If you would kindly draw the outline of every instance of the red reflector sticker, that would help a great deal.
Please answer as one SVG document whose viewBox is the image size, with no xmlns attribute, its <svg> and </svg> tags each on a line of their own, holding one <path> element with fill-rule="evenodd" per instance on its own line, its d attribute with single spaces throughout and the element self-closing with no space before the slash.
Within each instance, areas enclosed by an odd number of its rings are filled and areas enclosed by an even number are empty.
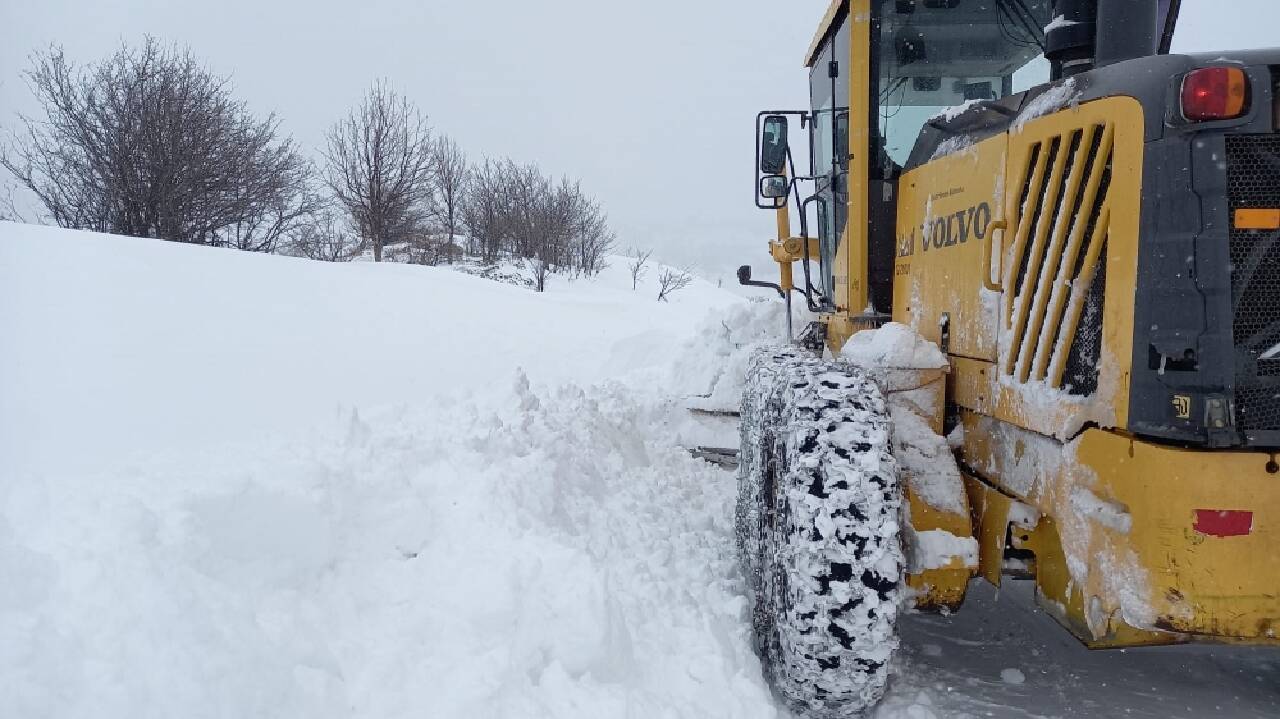
<svg viewBox="0 0 1280 719">
<path fill-rule="evenodd" d="M 1221 537 L 1243 536 L 1251 534 L 1253 520 L 1253 513 L 1249 511 L 1217 510 L 1197 509 L 1196 514 L 1195 531 L 1207 535 Z"/>
</svg>

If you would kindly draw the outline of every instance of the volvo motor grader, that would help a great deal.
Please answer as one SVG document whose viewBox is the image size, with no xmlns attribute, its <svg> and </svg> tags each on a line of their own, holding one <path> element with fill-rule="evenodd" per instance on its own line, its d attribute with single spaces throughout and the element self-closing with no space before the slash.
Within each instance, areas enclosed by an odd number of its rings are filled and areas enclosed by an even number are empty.
<svg viewBox="0 0 1280 719">
<path fill-rule="evenodd" d="M 886 685 L 899 606 L 958 611 L 973 576 L 997 585 L 1013 576 L 1034 581 L 1039 605 L 1091 649 L 1208 641 L 1275 644 L 1280 626 L 1280 81 L 1280 50 L 1171 55 L 1179 0 L 835 0 L 806 56 L 812 105 L 806 110 L 761 112 L 756 121 L 756 204 L 777 214 L 777 236 L 769 248 L 781 282 L 759 283 L 744 266 L 739 279 L 805 302 L 818 318 L 793 345 L 754 356 L 742 408 L 737 531 L 752 596 L 757 646 L 774 689 L 794 707 L 812 716 L 853 716 L 878 700 Z M 860 337 L 905 325 L 941 349 L 937 366 L 858 367 L 845 359 Z"/>
</svg>

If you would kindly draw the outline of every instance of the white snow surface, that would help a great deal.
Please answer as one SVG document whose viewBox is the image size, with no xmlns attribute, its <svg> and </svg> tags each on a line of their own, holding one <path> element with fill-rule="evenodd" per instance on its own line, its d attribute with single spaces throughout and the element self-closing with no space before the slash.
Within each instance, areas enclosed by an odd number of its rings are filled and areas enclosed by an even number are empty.
<svg viewBox="0 0 1280 719">
<path fill-rule="evenodd" d="M 937 345 L 925 339 L 910 327 L 899 323 L 888 323 L 880 328 L 855 334 L 842 349 L 841 357 L 861 367 L 879 383 L 887 398 L 893 424 L 893 452 L 901 473 L 913 494 L 929 506 L 940 511 L 964 515 L 967 508 L 960 471 L 948 439 L 936 433 L 925 418 L 934 415 L 935 393 L 923 386 L 929 380 L 928 371 L 947 368 L 949 364 L 945 355 Z M 966 567 L 976 568 L 978 563 L 978 543 L 971 537 L 960 537 L 942 530 L 917 531 L 909 520 L 909 505 L 904 505 L 904 541 L 908 563 L 912 572 L 943 568 L 959 558 Z"/>
<path fill-rule="evenodd" d="M 910 546 L 908 553 L 911 559 L 911 572 L 916 573 L 927 570 L 945 568 L 956 559 L 963 561 L 963 566 L 977 568 L 979 558 L 979 545 L 974 537 L 960 537 L 944 530 L 929 530 L 921 532 L 911 532 L 908 536 Z"/>
<path fill-rule="evenodd" d="M 946 439 L 937 434 L 921 416 L 903 402 L 896 401 L 899 395 L 889 395 L 894 429 L 894 453 L 915 494 L 931 507 L 946 512 L 963 514 L 967 509 L 962 481 L 952 448 Z"/>
<path fill-rule="evenodd" d="M 878 329 L 856 333 L 842 348 L 841 357 L 860 366 L 871 368 L 917 369 L 939 369 L 949 366 L 946 357 L 937 345 L 924 339 L 913 329 L 905 324 L 890 322 Z"/>
<path fill-rule="evenodd" d="M 945 108 L 931 119 L 933 121 L 939 121 L 948 122 L 953 120 L 962 115 L 970 109 L 982 101 L 981 100 L 968 100 L 958 105 Z"/>
<path fill-rule="evenodd" d="M 1011 128 L 1010 132 L 1016 132 L 1033 120 L 1053 113 L 1063 109 L 1078 99 L 1080 93 L 1075 78 L 1071 78 L 1043 92 L 1021 109 Z"/>
<path fill-rule="evenodd" d="M 158 717 L 785 717 L 761 679 L 732 539 L 733 475 L 688 457 L 684 398 L 738 382 L 727 368 L 780 325 L 777 304 L 748 303 L 700 281 L 662 305 L 647 291 L 633 292 L 621 261 L 596 280 L 554 284 L 546 295 L 444 269 L 362 263 L 335 265 L 0 222 L 0 717 L 126 719 Z M 1276 716 L 1280 711 L 1280 658 L 1263 650 L 1202 648 L 1086 653 L 1011 585 L 999 595 L 977 582 L 958 617 L 907 616 L 892 690 L 874 718 L 1078 716 Z M 1026 673 L 1026 685 L 1003 684 L 1000 671 L 1014 665 Z"/>
<path fill-rule="evenodd" d="M 745 302 L 700 283 L 663 304 L 609 275 L 544 295 L 446 270 L 373 264 L 337 265 L 7 224 L 0 226 L 0 437 L 0 695 L 12 717 L 441 717 L 776 716 L 752 649 L 731 532 L 732 477 L 692 458 L 671 439 L 670 362 L 711 307 L 719 314 Z"/>
<path fill-rule="evenodd" d="M 1132 517 L 1124 505 L 1111 501 L 1102 499 L 1085 487 L 1077 487 L 1072 490 L 1071 499 L 1072 507 L 1082 516 L 1123 534 L 1127 534 L 1132 529 Z"/>
<path fill-rule="evenodd" d="M 729 306 L 721 313 L 711 313 L 705 317 L 683 352 L 674 360 L 673 371 L 676 382 L 694 392 L 689 399 L 689 406 L 712 411 L 736 411 L 740 408 L 748 364 L 753 351 L 757 348 L 780 341 L 786 318 L 785 304 L 771 298 L 756 298 Z M 812 314 L 795 302 L 792 309 L 794 331 L 798 334 L 812 318 Z"/>
<path fill-rule="evenodd" d="M 1017 685 L 1021 685 L 1025 683 L 1026 679 L 1025 673 L 1021 670 L 1016 668 L 1007 668 L 1001 671 L 1001 678 L 1006 684 Z"/>
<path fill-rule="evenodd" d="M 942 511 L 962 513 L 965 507 L 960 474 L 947 439 L 937 434 L 926 420 L 937 408 L 932 406 L 933 394 L 922 386 L 930 380 L 929 371 L 948 368 L 947 358 L 937 345 L 925 339 L 909 326 L 891 322 L 878 329 L 856 333 L 842 348 L 841 358 L 860 367 L 877 381 L 888 399 L 894 427 L 894 454 L 913 491 L 929 505 Z"/>
<path fill-rule="evenodd" d="M 9 350 L 0 353 L 0 455 L 7 470 L 93 469 L 104 462 L 225 442 L 256 441 L 262 434 L 304 434 L 347 414 L 352 407 L 435 404 L 443 397 L 500 399 L 518 366 L 534 381 L 592 383 L 648 369 L 664 369 L 711 308 L 728 308 L 743 302 L 701 280 L 674 295 L 670 303 L 656 303 L 656 286 L 633 291 L 621 257 L 597 281 L 553 282 L 545 295 L 440 268 L 374 263 L 331 264 L 0 222 L 0 334 Z"/>
<path fill-rule="evenodd" d="M 1058 15 L 1047 25 L 1043 29 L 1044 33 L 1047 34 L 1057 29 L 1071 27 L 1081 24 L 1080 22 L 1068 20 L 1064 15 Z"/>
<path fill-rule="evenodd" d="M 972 136 L 964 135 L 959 135 L 954 137 L 948 138 L 939 144 L 932 155 L 931 160 L 937 159 L 942 157 L 960 152 L 974 146 L 975 142 Z"/>
</svg>

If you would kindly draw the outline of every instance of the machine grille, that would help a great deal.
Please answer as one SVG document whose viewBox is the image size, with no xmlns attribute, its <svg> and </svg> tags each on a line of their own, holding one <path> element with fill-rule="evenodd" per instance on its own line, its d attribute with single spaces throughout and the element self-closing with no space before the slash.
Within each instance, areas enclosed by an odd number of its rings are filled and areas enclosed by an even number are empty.
<svg viewBox="0 0 1280 719">
<path fill-rule="evenodd" d="M 1002 370 L 1020 382 L 1042 382 L 1078 395 L 1091 395 L 1097 388 L 1105 286 L 1105 245 L 1110 226 L 1108 203 L 1114 147 L 1114 124 L 1094 124 L 1041 140 L 1033 146 L 1017 180 L 1021 186 L 1020 202 L 1009 222 L 1014 241 L 1005 262 L 1007 290 L 1002 329 L 1010 339 L 1003 345 Z"/>
<path fill-rule="evenodd" d="M 1099 264 L 1095 277 L 1086 300 L 1075 340 L 1072 344 L 1062 384 L 1070 394 L 1085 396 L 1091 395 L 1097 390 L 1099 382 L 1099 370 L 1103 348 L 1103 316 L 1106 282 L 1106 262 Z M 1101 256 L 1106 256 L 1105 246 Z"/>
<path fill-rule="evenodd" d="M 1236 230 L 1233 221 L 1230 237 L 1234 320 L 1233 332 L 1236 355 L 1236 422 L 1243 431 L 1280 431 L 1280 231 Z M 1228 193 L 1229 205 L 1232 215 L 1239 209 L 1280 209 L 1280 135 L 1235 135 L 1226 137 Z"/>
</svg>

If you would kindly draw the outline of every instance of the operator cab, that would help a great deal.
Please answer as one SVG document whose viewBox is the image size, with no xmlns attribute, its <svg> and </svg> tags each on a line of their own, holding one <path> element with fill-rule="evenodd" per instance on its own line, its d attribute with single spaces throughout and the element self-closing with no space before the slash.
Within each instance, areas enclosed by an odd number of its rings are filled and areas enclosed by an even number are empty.
<svg viewBox="0 0 1280 719">
<path fill-rule="evenodd" d="M 902 171 L 929 162 L 947 139 L 947 124 L 965 113 L 964 131 L 970 134 L 989 112 L 991 125 L 1000 124 L 1017 111 L 1001 101 L 1051 81 L 1093 68 L 1106 50 L 1095 45 L 1095 0 L 870 0 L 871 37 L 851 43 L 848 2 L 834 1 L 804 61 L 810 72 L 811 105 L 807 111 L 760 113 L 775 138 L 787 115 L 797 115 L 810 134 L 808 176 L 780 162 L 756 177 L 757 206 L 767 209 L 784 208 L 791 193 L 798 204 L 801 234 L 819 238 L 818 276 L 801 287 L 813 310 L 883 316 L 891 311 L 897 179 Z M 862 250 L 844 247 L 850 209 L 866 212 L 866 305 L 849 294 L 848 253 Z M 1152 27 L 1132 32 L 1136 44 L 1171 33 L 1175 0 L 1162 2 Z M 849 100 L 860 84 L 850 75 L 862 63 L 870 68 L 864 96 Z M 865 174 L 858 168 L 850 175 L 850 159 L 858 160 L 861 148 L 868 147 Z M 867 113 L 866 123 L 850 122 L 850 113 Z M 864 201 L 850 203 L 849 191 L 866 193 Z M 791 181 L 779 179 L 790 170 Z M 808 229 L 816 219 L 816 233 Z"/>
<path fill-rule="evenodd" d="M 882 0 L 871 5 L 875 16 L 869 61 L 873 69 L 866 107 L 874 116 L 868 141 L 869 220 L 870 312 L 888 313 L 891 304 L 896 179 L 908 162 L 923 127 L 935 118 L 953 115 L 968 104 L 1001 98 L 1049 80 L 1050 66 L 1044 55 L 1044 27 L 1050 23 L 1050 0 L 980 0 L 976 2 Z M 834 310 L 842 271 L 837 270 L 847 219 L 849 158 L 849 70 L 858 59 L 852 56 L 846 11 L 840 10 L 820 33 L 809 56 L 812 130 L 811 165 L 815 178 L 814 199 L 820 248 L 820 292 L 827 308 Z"/>
</svg>

